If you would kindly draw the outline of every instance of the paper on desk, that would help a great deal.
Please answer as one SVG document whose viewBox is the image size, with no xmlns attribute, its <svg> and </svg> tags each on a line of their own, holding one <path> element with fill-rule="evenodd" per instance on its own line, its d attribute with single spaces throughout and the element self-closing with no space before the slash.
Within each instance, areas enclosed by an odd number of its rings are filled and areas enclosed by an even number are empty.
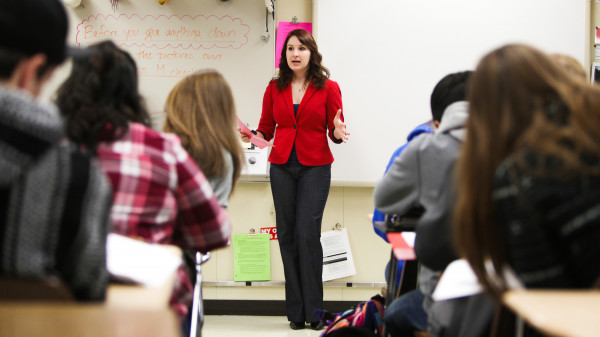
<svg viewBox="0 0 600 337">
<path fill-rule="evenodd" d="M 402 236 L 403 238 L 410 247 L 414 248 L 415 241 L 416 237 L 416 233 L 415 232 L 405 231 L 407 232 L 402 232 Z"/>
<path fill-rule="evenodd" d="M 434 300 L 438 301 L 464 297 L 474 295 L 483 291 L 478 281 L 476 276 L 467 261 L 463 259 L 458 259 L 449 264 L 444 271 L 438 283 L 432 296 Z"/>
<path fill-rule="evenodd" d="M 110 233 L 107 239 L 107 267 L 110 274 L 113 278 L 124 281 L 128 281 L 144 285 L 150 287 L 160 287 L 165 284 L 175 272 L 182 262 L 181 257 L 176 255 L 168 248 L 162 245 L 156 244 L 151 244 L 116 234 Z"/>
<path fill-rule="evenodd" d="M 255 145 L 261 149 L 266 148 L 264 147 L 275 146 L 270 142 L 269 142 L 264 139 L 253 134 L 249 128 L 245 125 L 239 117 L 237 117 L 237 121 L 238 127 L 241 133 L 249 137 L 250 138 L 250 142 Z"/>
</svg>

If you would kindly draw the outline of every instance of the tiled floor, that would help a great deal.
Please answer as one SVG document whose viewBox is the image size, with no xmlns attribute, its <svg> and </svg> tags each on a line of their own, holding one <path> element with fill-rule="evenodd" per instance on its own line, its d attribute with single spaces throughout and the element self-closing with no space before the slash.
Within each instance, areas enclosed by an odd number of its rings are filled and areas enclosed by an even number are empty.
<svg viewBox="0 0 600 337">
<path fill-rule="evenodd" d="M 318 337 L 322 331 L 315 331 L 308 328 L 301 330 L 294 330 L 290 329 L 288 319 L 283 316 L 205 316 L 205 322 L 202 331 L 202 337 L 296 337 Z"/>
</svg>

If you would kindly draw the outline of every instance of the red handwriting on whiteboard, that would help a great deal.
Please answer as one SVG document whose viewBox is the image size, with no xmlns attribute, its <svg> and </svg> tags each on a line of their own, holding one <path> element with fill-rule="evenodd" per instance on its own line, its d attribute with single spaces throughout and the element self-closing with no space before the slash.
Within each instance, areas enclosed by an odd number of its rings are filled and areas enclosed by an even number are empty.
<svg viewBox="0 0 600 337">
<path fill-rule="evenodd" d="M 234 18 L 228 15 L 220 17 L 213 15 L 181 15 L 152 15 L 128 14 L 112 15 L 97 14 L 86 17 L 77 27 L 76 42 L 80 45 L 84 46 L 96 43 L 109 38 L 122 47 L 136 47 L 164 49 L 168 48 L 197 49 L 227 48 L 238 49 L 247 44 L 249 40 L 250 26 L 242 22 L 241 18 Z"/>
</svg>

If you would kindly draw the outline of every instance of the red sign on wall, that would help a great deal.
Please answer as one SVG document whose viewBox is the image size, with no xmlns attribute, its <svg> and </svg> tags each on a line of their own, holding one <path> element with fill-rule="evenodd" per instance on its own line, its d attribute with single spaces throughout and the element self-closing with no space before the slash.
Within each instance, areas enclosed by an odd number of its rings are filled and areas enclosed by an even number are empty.
<svg viewBox="0 0 600 337">
<path fill-rule="evenodd" d="M 260 229 L 260 233 L 269 234 L 270 236 L 270 240 L 277 240 L 277 231 L 276 227 L 265 227 Z"/>
</svg>

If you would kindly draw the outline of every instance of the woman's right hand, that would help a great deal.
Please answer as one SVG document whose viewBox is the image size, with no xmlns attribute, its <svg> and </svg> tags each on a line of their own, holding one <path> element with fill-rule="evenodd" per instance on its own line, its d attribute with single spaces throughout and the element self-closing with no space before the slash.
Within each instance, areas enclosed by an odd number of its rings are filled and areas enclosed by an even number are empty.
<svg viewBox="0 0 600 337">
<path fill-rule="evenodd" d="M 242 132 L 241 129 L 238 128 L 238 130 L 240 133 L 241 138 L 242 142 L 246 143 L 250 142 L 250 137 Z"/>
<path fill-rule="evenodd" d="M 251 135 L 246 134 L 242 132 L 242 130 L 238 128 L 238 132 L 239 131 L 241 136 L 241 140 L 246 143 L 250 142 Z M 262 133 L 254 131 L 251 131 L 254 136 L 264 139 L 264 137 Z"/>
</svg>

